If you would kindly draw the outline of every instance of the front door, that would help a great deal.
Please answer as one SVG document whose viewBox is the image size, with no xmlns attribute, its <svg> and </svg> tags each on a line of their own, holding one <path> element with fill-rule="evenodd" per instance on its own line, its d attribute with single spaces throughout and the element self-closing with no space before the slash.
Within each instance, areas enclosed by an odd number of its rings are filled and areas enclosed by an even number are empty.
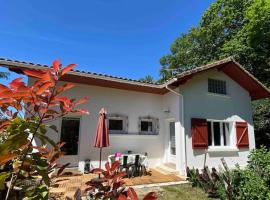
<svg viewBox="0 0 270 200">
<path fill-rule="evenodd" d="M 65 164 L 66 163 L 70 163 L 70 166 L 78 166 L 78 160 L 79 142 L 80 122 L 80 118 L 76 117 L 63 117 L 62 120 L 61 132 L 61 136 L 60 141 L 65 143 L 64 145 L 61 149 L 64 154 L 64 156 L 61 160 L 61 163 Z"/>
<path fill-rule="evenodd" d="M 170 135 L 169 140 L 169 162 L 174 163 L 176 163 L 176 150 L 175 135 L 175 122 L 173 121 L 174 122 L 169 122 L 169 137 Z"/>
</svg>

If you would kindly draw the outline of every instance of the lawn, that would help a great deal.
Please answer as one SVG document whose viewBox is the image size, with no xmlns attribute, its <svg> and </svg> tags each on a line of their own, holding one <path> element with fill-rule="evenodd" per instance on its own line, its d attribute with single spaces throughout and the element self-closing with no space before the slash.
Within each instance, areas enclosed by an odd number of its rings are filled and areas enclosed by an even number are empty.
<svg viewBox="0 0 270 200">
<path fill-rule="evenodd" d="M 204 191 L 199 188 L 195 187 L 193 187 L 189 184 L 181 184 L 183 185 L 178 185 L 168 186 L 158 187 L 148 188 L 138 189 L 137 191 L 140 197 L 139 199 L 142 199 L 142 196 L 147 193 L 151 191 L 157 192 L 158 196 L 158 200 L 173 200 L 177 199 L 182 200 L 207 200 L 209 199 L 205 193 L 204 192 Z"/>
</svg>

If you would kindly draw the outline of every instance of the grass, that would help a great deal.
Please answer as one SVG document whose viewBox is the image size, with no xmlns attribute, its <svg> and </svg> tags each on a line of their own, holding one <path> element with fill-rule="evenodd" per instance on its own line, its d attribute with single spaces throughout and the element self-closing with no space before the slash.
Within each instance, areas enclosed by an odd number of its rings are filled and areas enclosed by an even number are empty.
<svg viewBox="0 0 270 200">
<path fill-rule="evenodd" d="M 192 187 L 191 184 L 184 184 L 180 185 L 166 186 L 160 187 L 148 188 L 147 190 L 143 189 L 140 189 L 143 191 L 138 192 L 140 198 L 138 199 L 142 199 L 142 196 L 151 191 L 153 191 L 157 193 L 158 195 L 158 200 L 204 200 L 209 200 L 209 199 L 205 193 L 204 191 L 197 187 Z"/>
<path fill-rule="evenodd" d="M 180 199 L 185 200 L 183 199 L 192 200 L 197 200 L 197 199 L 201 200 L 205 200 L 209 199 L 205 193 L 204 191 L 197 187 L 193 187 L 189 184 L 182 184 L 184 185 L 179 185 L 162 187 L 162 190 L 163 188 L 164 192 L 158 193 L 159 200 L 178 199 Z"/>
</svg>

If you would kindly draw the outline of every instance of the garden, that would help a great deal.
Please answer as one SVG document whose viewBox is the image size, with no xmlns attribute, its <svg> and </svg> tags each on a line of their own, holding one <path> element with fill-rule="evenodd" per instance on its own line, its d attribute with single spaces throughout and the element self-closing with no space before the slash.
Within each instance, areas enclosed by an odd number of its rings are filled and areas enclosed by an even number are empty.
<svg viewBox="0 0 270 200">
<path fill-rule="evenodd" d="M 234 169 L 229 169 L 224 159 L 221 160 L 223 167 L 218 169 L 212 168 L 211 170 L 206 166 L 201 172 L 197 169 L 187 169 L 189 179 L 193 187 L 197 187 L 202 189 L 209 197 L 213 198 L 233 200 L 251 200 L 249 199 L 258 200 L 266 200 L 270 199 L 270 150 L 262 146 L 260 148 L 252 150 L 248 158 L 249 158 L 247 167 L 243 168 L 236 165 Z"/>
</svg>

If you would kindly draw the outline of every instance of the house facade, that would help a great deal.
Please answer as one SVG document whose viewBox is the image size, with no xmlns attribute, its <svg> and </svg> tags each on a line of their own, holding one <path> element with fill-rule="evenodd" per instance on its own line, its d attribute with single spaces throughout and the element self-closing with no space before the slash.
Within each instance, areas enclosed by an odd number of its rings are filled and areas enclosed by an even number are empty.
<svg viewBox="0 0 270 200">
<path fill-rule="evenodd" d="M 61 84 L 65 82 L 74 82 L 76 86 L 64 94 L 72 98 L 90 97 L 90 101 L 82 106 L 90 111 L 90 115 L 75 115 L 65 116 L 60 120 L 53 122 L 58 128 L 59 134 L 49 133 L 53 140 L 67 142 L 63 149 L 65 155 L 61 161 L 65 163 L 69 162 L 73 166 L 77 166 L 83 172 L 86 159 L 90 159 L 92 164 L 97 167 L 99 159 L 99 150 L 93 147 L 94 137 L 98 119 L 98 112 L 103 106 L 109 112 L 107 117 L 109 129 L 110 147 L 104 148 L 102 158 L 103 162 L 107 161 L 109 155 L 119 152 L 131 151 L 135 153 L 147 154 L 150 167 L 158 166 L 164 163 L 174 163 L 180 174 L 185 175 L 186 167 L 202 168 L 205 164 L 211 167 L 216 167 L 221 164 L 220 158 L 225 158 L 229 166 L 233 166 L 237 163 L 241 166 L 246 166 L 247 157 L 251 149 L 255 148 L 255 141 L 251 105 L 251 101 L 263 98 L 270 98 L 270 91 L 232 59 L 228 58 L 217 62 L 190 70 L 177 75 L 163 84 L 158 85 L 120 78 L 78 71 L 72 71 L 64 77 Z M 13 71 L 19 72 L 23 68 L 43 69 L 48 66 L 5 60 L 0 60 L 0 65 L 8 67 Z M 35 80 L 29 76 L 29 85 Z"/>
</svg>

